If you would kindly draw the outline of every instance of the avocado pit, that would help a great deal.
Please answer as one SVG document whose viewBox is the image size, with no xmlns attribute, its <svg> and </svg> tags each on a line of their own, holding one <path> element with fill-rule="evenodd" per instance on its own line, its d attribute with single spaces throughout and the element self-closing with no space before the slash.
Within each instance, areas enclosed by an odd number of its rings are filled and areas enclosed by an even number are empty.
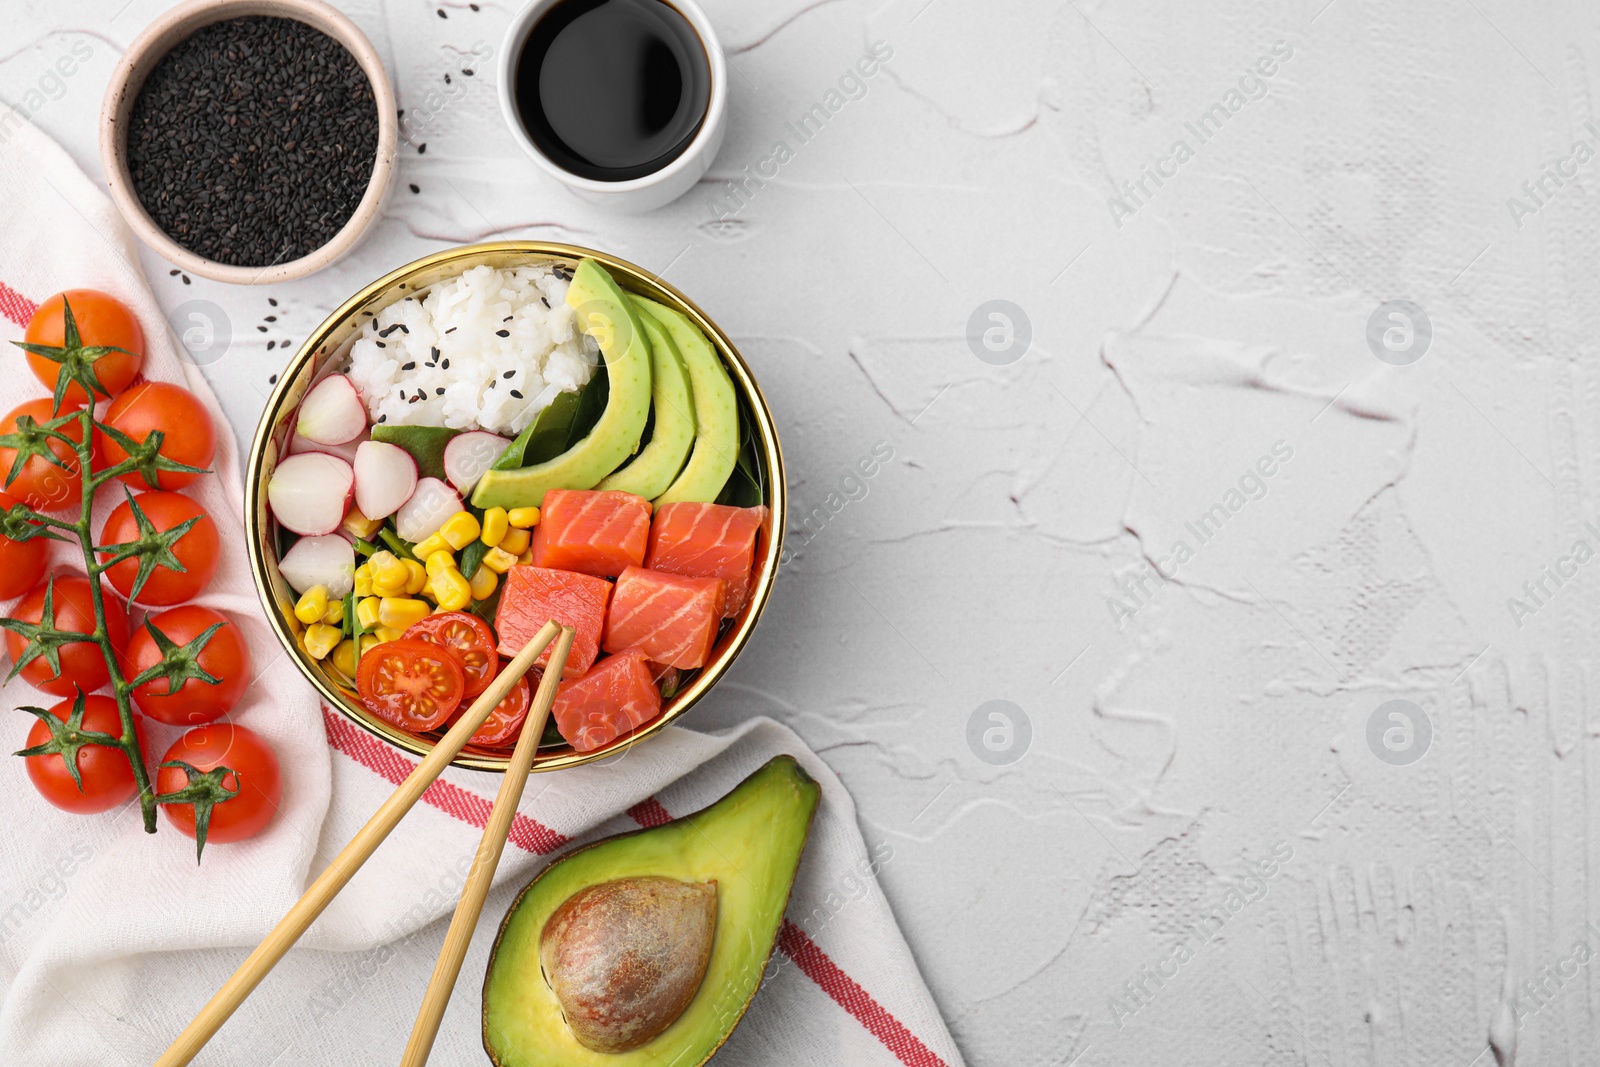
<svg viewBox="0 0 1600 1067">
<path fill-rule="evenodd" d="M 665 1031 L 686 1010 L 702 983 L 711 957 L 718 902 L 716 882 L 687 882 L 658 876 L 607 881 L 580 889 L 557 908 L 543 928 L 538 951 L 541 969 L 577 1042 L 596 1052 L 619 1053 L 638 1048 Z"/>
</svg>

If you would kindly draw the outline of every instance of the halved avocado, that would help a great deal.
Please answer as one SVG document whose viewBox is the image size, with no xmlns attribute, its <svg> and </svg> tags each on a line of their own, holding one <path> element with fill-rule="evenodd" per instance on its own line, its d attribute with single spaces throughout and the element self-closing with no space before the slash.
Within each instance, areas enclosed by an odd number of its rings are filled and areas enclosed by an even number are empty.
<svg viewBox="0 0 1600 1067">
<path fill-rule="evenodd" d="M 634 308 L 609 274 L 593 260 L 580 260 L 568 290 L 567 303 L 577 312 L 578 326 L 597 340 L 608 369 L 609 391 L 606 409 L 591 431 L 567 451 L 547 461 L 509 471 L 492 469 L 484 474 L 473 494 L 472 503 L 481 508 L 540 506 L 549 489 L 591 489 L 637 450 L 651 406 L 650 345 Z"/>
<path fill-rule="evenodd" d="M 677 346 L 657 321 L 643 310 L 641 299 L 630 294 L 629 299 L 637 311 L 651 348 L 654 427 L 648 443 L 630 462 L 598 483 L 596 489 L 624 491 L 649 499 L 659 496 L 670 486 L 683 467 L 696 438 L 696 425 L 690 381 Z"/>
<path fill-rule="evenodd" d="M 760 985 L 778 933 L 821 790 L 790 755 L 775 757 L 711 807 L 660 826 L 611 837 L 570 853 L 550 865 L 521 892 L 503 921 L 488 965 L 483 994 L 483 1041 L 491 1060 L 500 1067 L 700 1067 L 723 1045 Z M 680 1016 L 655 1038 L 627 1052 L 595 1052 L 577 1041 L 540 966 L 540 939 L 555 911 L 580 891 L 615 880 L 663 877 L 694 884 L 715 882 L 719 899 L 709 964 L 697 993 Z"/>
<path fill-rule="evenodd" d="M 634 304 L 661 325 L 676 344 L 691 379 L 698 432 L 688 461 L 667 489 L 653 501 L 658 504 L 678 501 L 715 502 L 735 467 L 739 450 L 737 401 L 733 383 L 709 339 L 686 315 L 647 298 L 635 297 Z"/>
</svg>

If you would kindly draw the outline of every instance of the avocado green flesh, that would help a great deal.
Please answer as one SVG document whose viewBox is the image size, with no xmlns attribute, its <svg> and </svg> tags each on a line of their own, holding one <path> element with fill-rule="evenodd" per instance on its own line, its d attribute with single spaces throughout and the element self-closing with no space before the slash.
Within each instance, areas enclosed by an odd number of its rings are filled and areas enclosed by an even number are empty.
<svg viewBox="0 0 1600 1067">
<path fill-rule="evenodd" d="M 610 838 L 568 854 L 548 867 L 525 888 L 503 922 L 489 964 L 483 992 L 484 1047 L 498 1067 L 690 1067 L 701 1065 L 725 1042 L 759 986 L 777 936 L 821 789 L 788 755 L 770 761 L 710 808 L 660 826 Z M 719 903 L 710 963 L 700 989 L 683 1014 L 655 1039 L 622 1054 L 594 1052 L 578 1043 L 561 1014 L 559 1004 L 539 968 L 539 937 L 552 913 L 572 895 L 589 886 L 619 879 L 654 876 L 697 882 L 717 881 Z"/>
<path fill-rule="evenodd" d="M 645 298 L 634 297 L 637 308 L 657 321 L 677 345 L 691 380 L 698 432 L 688 461 L 666 490 L 653 500 L 657 505 L 676 501 L 716 502 L 735 465 L 739 451 L 737 402 L 732 381 L 710 341 L 698 327 L 682 313 Z"/>
<path fill-rule="evenodd" d="M 651 500 L 668 489 L 682 468 L 697 435 L 690 381 L 676 345 L 652 316 L 640 310 L 639 317 L 650 345 L 652 360 L 652 397 L 654 413 L 654 429 L 648 443 L 627 465 L 604 478 L 595 488 L 628 492 Z M 630 294 L 629 299 L 639 311 L 640 301 Z"/>
<path fill-rule="evenodd" d="M 566 302 L 578 312 L 579 327 L 599 341 L 609 377 L 608 405 L 591 432 L 565 452 L 551 460 L 514 470 L 489 470 L 474 491 L 472 502 L 480 508 L 542 506 L 545 493 L 551 489 L 590 489 L 627 460 L 637 448 L 650 410 L 652 373 L 649 344 L 639 319 L 623 292 L 605 270 L 592 260 L 580 260 L 568 291 Z"/>
</svg>

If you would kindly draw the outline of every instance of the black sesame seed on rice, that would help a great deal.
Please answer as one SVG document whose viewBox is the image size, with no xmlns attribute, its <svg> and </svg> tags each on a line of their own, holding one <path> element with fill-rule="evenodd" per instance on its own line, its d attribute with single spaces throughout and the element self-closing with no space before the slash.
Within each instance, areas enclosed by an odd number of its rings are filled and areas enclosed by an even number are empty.
<svg viewBox="0 0 1600 1067">
<path fill-rule="evenodd" d="M 509 392 L 511 396 L 516 399 L 523 399 L 523 394 L 519 391 L 514 389 Z"/>
<path fill-rule="evenodd" d="M 435 392 L 435 396 L 441 396 L 445 393 L 445 389 L 442 387 L 436 387 Z"/>
<path fill-rule="evenodd" d="M 450 365 L 450 360 L 447 358 L 445 358 L 440 365 L 441 369 L 448 370 Z"/>
<path fill-rule="evenodd" d="M 509 337 L 509 331 L 503 329 L 496 331 L 496 336 L 503 338 Z"/>
<path fill-rule="evenodd" d="M 403 364 L 401 369 L 407 371 L 414 370 L 416 366 L 415 361 L 410 361 L 404 364 Z"/>
<path fill-rule="evenodd" d="M 508 370 L 503 373 L 502 377 L 506 379 L 510 379 L 514 377 L 517 371 L 513 370 Z"/>
</svg>

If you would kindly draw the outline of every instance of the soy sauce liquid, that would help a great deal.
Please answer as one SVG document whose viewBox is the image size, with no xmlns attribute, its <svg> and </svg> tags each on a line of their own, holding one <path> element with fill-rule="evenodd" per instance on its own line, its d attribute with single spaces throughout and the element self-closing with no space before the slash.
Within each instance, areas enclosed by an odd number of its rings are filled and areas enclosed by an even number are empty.
<svg viewBox="0 0 1600 1067">
<path fill-rule="evenodd" d="M 685 150 L 703 124 L 710 98 L 710 68 L 702 42 L 687 19 L 663 0 L 567 0 L 552 7 L 531 30 L 517 62 L 514 89 L 520 120 L 536 145 L 557 164 L 580 177 L 603 181 L 623 181 L 645 176 L 666 166 Z"/>
</svg>

